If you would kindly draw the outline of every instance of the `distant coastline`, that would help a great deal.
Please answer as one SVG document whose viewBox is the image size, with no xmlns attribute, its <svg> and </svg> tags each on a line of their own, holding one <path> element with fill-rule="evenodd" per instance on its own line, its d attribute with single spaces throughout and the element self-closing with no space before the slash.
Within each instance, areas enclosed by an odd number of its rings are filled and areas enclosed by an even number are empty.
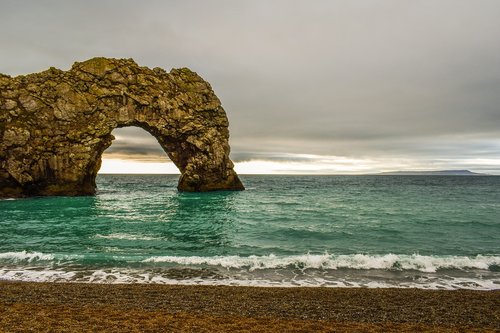
<svg viewBox="0 0 500 333">
<path fill-rule="evenodd" d="M 378 173 L 377 175 L 409 175 L 413 176 L 417 175 L 434 176 L 488 176 L 488 174 L 472 172 L 469 170 L 440 170 L 436 171 L 395 171 Z"/>
</svg>

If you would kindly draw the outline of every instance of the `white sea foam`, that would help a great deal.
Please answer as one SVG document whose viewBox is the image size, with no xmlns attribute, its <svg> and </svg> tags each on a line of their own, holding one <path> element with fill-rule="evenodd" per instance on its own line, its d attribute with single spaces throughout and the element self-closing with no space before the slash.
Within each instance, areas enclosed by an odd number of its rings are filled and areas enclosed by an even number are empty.
<svg viewBox="0 0 500 333">
<path fill-rule="evenodd" d="M 54 259 L 54 255 L 52 254 L 46 254 L 39 252 L 33 252 L 21 251 L 19 252 L 10 252 L 0 253 L 0 260 L 5 260 L 17 262 L 20 261 L 25 261 L 29 262 L 36 261 L 49 261 Z"/>
<path fill-rule="evenodd" d="M 140 235 L 123 233 L 112 233 L 114 234 L 104 235 L 98 234 L 94 236 L 94 238 L 107 239 L 131 240 L 148 240 L 146 241 L 153 240 L 158 240 L 162 239 L 158 237 L 153 237 L 144 235 Z"/>
<path fill-rule="evenodd" d="M 15 281 L 44 282 L 72 282 L 106 284 L 129 284 L 133 283 L 146 284 L 191 285 L 216 285 L 237 286 L 282 287 L 322 287 L 345 288 L 357 288 L 361 287 L 372 288 L 408 288 L 453 290 L 460 289 L 483 290 L 495 290 L 500 289 L 500 281 L 488 279 L 451 277 L 443 278 L 424 278 L 414 281 L 383 280 L 375 281 L 367 279 L 345 278 L 332 279 L 316 278 L 297 278 L 280 280 L 265 278 L 252 279 L 237 277 L 221 279 L 207 279 L 196 277 L 185 279 L 176 279 L 156 273 L 146 273 L 136 270 L 120 270 L 116 269 L 79 272 L 56 270 L 44 270 L 16 269 L 12 270 L 0 269 L 0 280 Z"/>
<path fill-rule="evenodd" d="M 0 269 L 0 280 L 15 281 L 38 282 L 76 282 L 74 279 L 76 273 L 71 271 L 53 270 L 47 269 L 43 270 L 35 269 L 15 269 L 11 270 L 5 269 Z"/>
<path fill-rule="evenodd" d="M 142 262 L 173 263 L 183 265 L 199 265 L 218 266 L 226 268 L 246 268 L 251 271 L 262 269 L 285 268 L 289 267 L 301 269 L 369 269 L 414 270 L 425 272 L 435 272 L 440 269 L 457 269 L 461 270 L 472 269 L 481 269 L 486 270 L 493 265 L 500 265 L 500 257 L 479 255 L 474 257 L 456 256 L 425 256 L 416 254 L 412 255 L 398 255 L 394 254 L 378 255 L 355 254 L 351 255 L 333 255 L 329 254 L 317 255 L 310 254 L 290 256 L 277 256 L 272 254 L 267 256 L 250 256 L 246 257 L 236 256 L 218 256 L 212 257 L 190 256 L 181 257 L 177 256 L 158 256 L 147 258 Z"/>
</svg>

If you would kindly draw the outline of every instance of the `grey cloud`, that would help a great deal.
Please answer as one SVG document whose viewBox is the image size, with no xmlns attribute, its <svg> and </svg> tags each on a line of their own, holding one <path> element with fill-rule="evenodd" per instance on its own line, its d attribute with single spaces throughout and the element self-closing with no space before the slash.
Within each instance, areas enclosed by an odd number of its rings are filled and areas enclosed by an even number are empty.
<svg viewBox="0 0 500 333">
<path fill-rule="evenodd" d="M 126 140 L 114 143 L 105 153 L 111 154 L 116 153 L 128 155 L 147 155 L 162 156 L 166 156 L 164 151 L 161 148 L 159 149 L 153 145 L 141 144 L 137 144 L 132 141 Z"/>
<path fill-rule="evenodd" d="M 231 153 L 231 157 L 234 162 L 244 162 L 254 160 L 272 161 L 279 162 L 310 162 L 321 157 L 309 157 L 298 154 L 289 153 L 271 152 L 267 153 L 263 152 L 244 151 L 242 152 Z"/>
<path fill-rule="evenodd" d="M 133 127 L 123 128 L 115 129 L 112 133 L 115 137 L 115 139 L 111 146 L 104 153 L 109 157 L 123 157 L 131 159 L 148 160 L 156 160 L 160 161 L 164 160 L 168 160 L 168 157 L 154 137 L 141 128 Z"/>
</svg>

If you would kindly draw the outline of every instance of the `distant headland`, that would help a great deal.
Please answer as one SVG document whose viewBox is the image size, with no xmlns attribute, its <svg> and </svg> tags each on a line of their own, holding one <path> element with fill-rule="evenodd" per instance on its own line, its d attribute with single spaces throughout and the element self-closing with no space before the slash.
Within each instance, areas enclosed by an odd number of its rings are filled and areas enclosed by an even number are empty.
<svg viewBox="0 0 500 333">
<path fill-rule="evenodd" d="M 377 175 L 416 175 L 437 176 L 487 176 L 487 174 L 481 173 L 472 172 L 468 170 L 439 170 L 437 171 L 395 171 L 378 173 Z"/>
</svg>

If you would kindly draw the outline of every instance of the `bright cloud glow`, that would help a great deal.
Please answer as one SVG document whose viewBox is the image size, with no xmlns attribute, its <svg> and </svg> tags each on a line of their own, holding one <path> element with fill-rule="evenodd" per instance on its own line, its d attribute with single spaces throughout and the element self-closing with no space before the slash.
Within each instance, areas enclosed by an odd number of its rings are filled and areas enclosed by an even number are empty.
<svg viewBox="0 0 500 333">
<path fill-rule="evenodd" d="M 235 163 L 235 171 L 240 174 L 351 174 L 376 172 L 378 166 L 376 162 L 369 160 L 350 159 L 342 157 L 327 157 L 301 154 L 293 156 L 304 160 L 299 162 L 287 161 L 277 161 L 255 160 Z M 138 174 L 178 174 L 179 172 L 175 165 L 170 162 L 157 162 L 121 159 L 103 158 L 102 165 L 99 173 Z"/>
<path fill-rule="evenodd" d="M 454 169 L 468 169 L 472 171 L 498 174 L 500 170 L 500 159 L 488 159 L 432 160 L 427 161 L 407 159 L 370 158 L 358 159 L 345 157 L 302 154 L 287 154 L 290 160 L 277 161 L 269 160 L 252 160 L 235 163 L 235 171 L 240 174 L 367 174 L 391 171 L 406 170 L 420 171 Z M 148 159 L 140 160 L 128 159 L 123 156 L 119 159 L 104 156 L 100 173 L 143 174 L 179 174 L 178 170 L 172 162 Z"/>
<path fill-rule="evenodd" d="M 292 157 L 297 160 L 291 161 L 285 161 L 253 160 L 235 163 L 235 171 L 240 174 L 358 174 L 366 174 L 402 170 L 424 171 L 454 169 L 467 169 L 478 172 L 483 172 L 491 174 L 500 174 L 500 159 L 475 159 L 451 161 L 449 160 L 419 161 L 404 159 L 358 159 L 335 156 L 329 156 L 297 154 Z M 140 160 L 108 158 L 104 157 L 99 173 L 132 174 L 179 174 L 177 167 L 171 162 L 164 162 Z"/>
<path fill-rule="evenodd" d="M 177 168 L 173 163 L 169 162 L 147 162 L 131 160 L 119 159 L 107 159 L 103 158 L 101 168 L 98 173 L 107 174 L 179 174 L 179 170 Z"/>
<path fill-rule="evenodd" d="M 335 162 L 327 160 L 320 161 L 322 160 L 311 159 L 311 161 L 297 162 L 282 162 L 258 160 L 247 161 L 238 163 L 235 164 L 235 171 L 240 174 L 324 174 L 341 173 L 350 174 L 371 172 L 373 169 L 371 161 L 365 160 L 353 160 L 345 158 Z"/>
<path fill-rule="evenodd" d="M 366 174 L 406 169 L 411 169 L 410 165 L 415 165 L 414 161 L 409 161 L 401 159 L 384 159 L 379 160 L 366 158 L 366 159 L 349 158 L 340 156 L 329 156 L 302 154 L 290 154 L 291 159 L 296 159 L 299 161 L 278 161 L 252 160 L 234 164 L 236 172 L 243 174 Z"/>
</svg>

